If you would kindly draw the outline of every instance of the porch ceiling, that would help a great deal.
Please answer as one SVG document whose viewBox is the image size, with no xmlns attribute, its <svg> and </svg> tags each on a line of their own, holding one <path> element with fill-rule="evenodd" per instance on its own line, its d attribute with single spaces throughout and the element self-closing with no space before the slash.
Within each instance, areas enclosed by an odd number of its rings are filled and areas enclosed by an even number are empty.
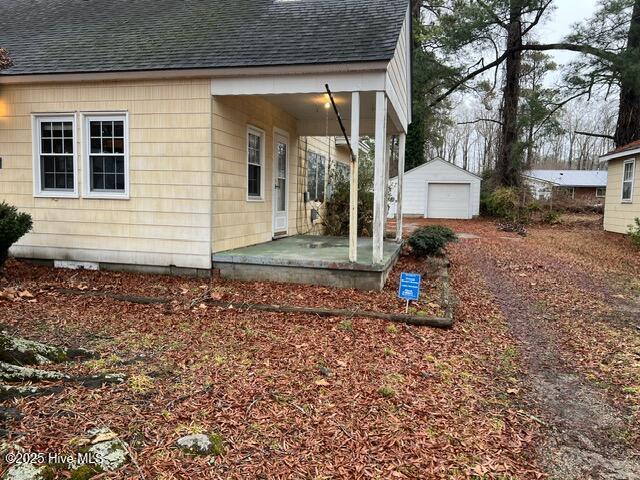
<svg viewBox="0 0 640 480">
<path fill-rule="evenodd" d="M 332 107 L 327 108 L 329 97 L 325 94 L 287 94 L 261 95 L 268 101 L 295 117 L 298 122 L 298 134 L 302 136 L 341 136 L 342 132 Z M 375 130 L 375 112 L 376 92 L 360 92 L 360 135 L 369 136 L 374 136 Z M 332 93 L 347 133 L 351 135 L 351 92 Z M 400 129 L 396 126 L 393 109 L 389 105 L 387 122 L 389 133 L 394 134 L 400 133 Z"/>
</svg>

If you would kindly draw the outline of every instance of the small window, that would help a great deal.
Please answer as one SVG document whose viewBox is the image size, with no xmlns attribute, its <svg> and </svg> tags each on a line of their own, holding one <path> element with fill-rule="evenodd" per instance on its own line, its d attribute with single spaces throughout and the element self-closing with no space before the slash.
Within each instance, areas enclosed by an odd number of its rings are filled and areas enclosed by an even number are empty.
<svg viewBox="0 0 640 480">
<path fill-rule="evenodd" d="M 632 203 L 633 191 L 633 187 L 635 164 L 635 160 L 628 160 L 624 162 L 623 167 L 622 195 L 622 201 L 628 203 Z"/>
<path fill-rule="evenodd" d="M 263 199 L 263 178 L 264 156 L 264 132 L 253 127 L 249 127 L 247 137 L 247 161 L 248 165 L 247 178 L 247 193 L 248 199 L 259 200 Z"/>
<path fill-rule="evenodd" d="M 606 195 L 606 187 L 599 187 L 597 188 L 596 189 L 596 197 L 599 198 L 604 198 Z"/>
<path fill-rule="evenodd" d="M 128 198 L 128 169 L 127 120 L 126 113 L 116 115 L 94 115 L 85 117 L 85 125 L 84 140 L 86 152 L 86 196 L 97 198 Z"/>
<path fill-rule="evenodd" d="M 307 160 L 307 188 L 311 201 L 324 202 L 325 192 L 325 179 L 326 157 L 323 156 L 314 152 L 309 152 Z"/>
<path fill-rule="evenodd" d="M 67 116 L 40 116 L 34 117 L 34 137 L 35 165 L 34 172 L 36 177 L 34 183 L 36 188 L 35 195 L 56 197 L 69 196 L 77 196 L 75 141 L 75 120 L 73 115 Z"/>
</svg>

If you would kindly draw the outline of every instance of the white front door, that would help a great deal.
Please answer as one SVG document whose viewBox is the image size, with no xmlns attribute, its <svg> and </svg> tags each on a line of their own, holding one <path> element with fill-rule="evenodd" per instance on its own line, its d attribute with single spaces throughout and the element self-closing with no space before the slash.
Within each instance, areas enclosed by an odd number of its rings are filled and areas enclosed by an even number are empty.
<svg viewBox="0 0 640 480">
<path fill-rule="evenodd" d="M 288 139 L 284 136 L 280 134 L 274 134 L 274 166 L 273 207 L 273 236 L 287 235 L 288 225 L 288 168 L 289 148 Z"/>
</svg>

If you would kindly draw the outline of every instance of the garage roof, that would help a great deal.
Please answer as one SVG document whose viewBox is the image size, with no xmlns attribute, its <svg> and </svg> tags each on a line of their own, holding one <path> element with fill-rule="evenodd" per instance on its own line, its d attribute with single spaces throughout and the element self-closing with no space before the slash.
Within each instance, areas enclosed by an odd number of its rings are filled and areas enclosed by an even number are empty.
<svg viewBox="0 0 640 480">
<path fill-rule="evenodd" d="M 15 64 L 0 75 L 131 71 L 289 65 L 340 63 L 390 60 L 393 56 L 408 7 L 409 0 L 100 0 L 1 0 L 0 5 L 0 45 L 8 50 Z"/>
<path fill-rule="evenodd" d="M 440 162 L 450 167 L 458 170 L 470 176 L 474 177 L 478 179 L 482 179 L 482 177 L 460 167 L 456 165 L 441 158 L 436 158 L 425 163 L 406 171 L 405 171 L 404 175 L 410 174 L 412 172 L 416 171 L 436 162 Z M 397 179 L 397 176 L 390 179 L 393 180 Z"/>
</svg>

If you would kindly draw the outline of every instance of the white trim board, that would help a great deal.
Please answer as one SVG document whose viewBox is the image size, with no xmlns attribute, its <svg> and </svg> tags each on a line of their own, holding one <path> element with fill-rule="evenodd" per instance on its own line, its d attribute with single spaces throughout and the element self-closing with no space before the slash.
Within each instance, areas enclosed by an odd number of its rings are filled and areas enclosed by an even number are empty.
<svg viewBox="0 0 640 480">
<path fill-rule="evenodd" d="M 181 78 L 201 78 L 224 77 L 232 76 L 294 74 L 332 72 L 363 72 L 377 70 L 385 70 L 389 61 L 380 61 L 376 62 L 359 62 L 332 64 L 271 66 L 255 67 L 236 67 L 189 69 L 174 69 L 131 71 L 60 73 L 17 75 L 0 74 L 0 84 L 39 83 L 71 82 L 82 81 L 106 81 Z"/>
</svg>

